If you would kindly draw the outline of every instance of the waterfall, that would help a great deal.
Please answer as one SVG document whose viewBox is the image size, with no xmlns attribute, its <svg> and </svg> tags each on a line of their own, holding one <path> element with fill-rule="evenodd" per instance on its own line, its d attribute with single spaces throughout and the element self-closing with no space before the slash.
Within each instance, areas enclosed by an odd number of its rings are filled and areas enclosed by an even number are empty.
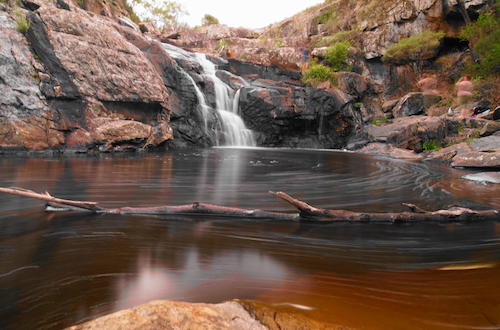
<svg viewBox="0 0 500 330">
<path fill-rule="evenodd" d="M 246 127 L 242 119 L 239 115 L 239 103 L 240 89 L 235 93 L 232 88 L 222 81 L 217 75 L 217 68 L 215 64 L 209 60 L 205 54 L 197 53 L 191 53 L 177 47 L 167 44 L 162 44 L 164 49 L 176 60 L 182 60 L 198 64 L 201 68 L 203 78 L 212 82 L 214 87 L 215 101 L 215 109 L 212 109 L 207 103 L 206 98 L 194 80 L 185 70 L 181 68 L 182 72 L 194 86 L 198 100 L 199 106 L 199 110 L 204 121 L 204 128 L 206 133 L 208 130 L 208 119 L 209 111 L 215 110 L 221 125 L 216 131 L 217 140 L 215 144 L 229 146 L 255 146 L 256 144 L 253 132 Z"/>
</svg>

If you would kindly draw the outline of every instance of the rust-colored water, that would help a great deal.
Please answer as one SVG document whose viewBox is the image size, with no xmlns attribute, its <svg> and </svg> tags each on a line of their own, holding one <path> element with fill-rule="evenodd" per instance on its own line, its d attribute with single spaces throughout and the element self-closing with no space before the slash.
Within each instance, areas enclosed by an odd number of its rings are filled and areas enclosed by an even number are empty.
<svg viewBox="0 0 500 330">
<path fill-rule="evenodd" d="M 217 302 L 237 298 L 260 301 L 274 308 L 304 314 L 316 319 L 350 327 L 369 329 L 494 329 L 500 327 L 500 224 L 496 222 L 449 224 L 424 223 L 403 225 L 381 224 L 307 224 L 229 219 L 180 217 L 164 218 L 54 214 L 42 212 L 43 203 L 14 196 L 0 195 L 0 329 L 58 329 L 111 312 L 157 299 L 166 299 L 199 302 Z M 450 194 L 442 189 L 449 182 L 460 183 L 462 173 L 427 164 L 392 161 L 347 153 L 296 151 L 219 149 L 188 153 L 65 158 L 61 159 L 19 158 L 0 160 L 0 186 L 18 186 L 51 193 L 64 198 L 99 201 L 106 206 L 178 204 L 194 200 L 278 210 L 289 210 L 288 206 L 267 195 L 267 190 L 283 190 L 321 207 L 340 207 L 356 210 L 403 211 L 399 204 L 404 201 L 435 209 L 457 204 L 480 208 L 499 202 L 494 186 L 477 186 L 494 190 L 484 198 L 473 193 L 475 185 L 470 185 L 466 194 Z"/>
</svg>

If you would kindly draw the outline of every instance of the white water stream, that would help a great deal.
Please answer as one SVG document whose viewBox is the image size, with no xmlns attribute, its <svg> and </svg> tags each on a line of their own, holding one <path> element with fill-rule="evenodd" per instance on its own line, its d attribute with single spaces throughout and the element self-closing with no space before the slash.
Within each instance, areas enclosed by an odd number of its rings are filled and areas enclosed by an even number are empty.
<svg viewBox="0 0 500 330">
<path fill-rule="evenodd" d="M 256 144 L 253 132 L 246 127 L 242 119 L 239 115 L 239 102 L 240 90 L 235 91 L 225 83 L 216 75 L 217 71 L 216 65 L 207 58 L 205 54 L 188 52 L 180 48 L 167 44 L 162 44 L 164 49 L 175 59 L 179 59 L 200 65 L 204 79 L 212 81 L 214 86 L 215 102 L 215 109 L 212 109 L 207 103 L 205 96 L 194 80 L 185 70 L 181 68 L 182 72 L 194 86 L 199 104 L 199 110 L 202 116 L 204 123 L 204 131 L 208 132 L 208 116 L 210 111 L 215 110 L 220 121 L 220 128 L 216 130 L 217 141 L 216 145 L 235 146 L 255 146 Z"/>
</svg>

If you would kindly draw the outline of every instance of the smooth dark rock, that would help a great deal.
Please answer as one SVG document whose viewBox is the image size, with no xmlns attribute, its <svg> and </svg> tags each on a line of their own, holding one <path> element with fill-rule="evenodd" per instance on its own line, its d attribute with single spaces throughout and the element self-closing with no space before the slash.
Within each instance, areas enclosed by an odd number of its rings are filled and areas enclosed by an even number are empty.
<svg viewBox="0 0 500 330">
<path fill-rule="evenodd" d="M 32 1 L 26 0 L 22 0 L 20 3 L 22 7 L 31 11 L 35 11 L 40 8 L 40 5 Z"/>
<path fill-rule="evenodd" d="M 346 99 L 320 89 L 310 88 L 282 88 L 242 87 L 240 97 L 240 110 L 243 118 L 248 127 L 256 132 L 259 145 L 272 146 L 303 147 L 342 148 L 346 145 L 349 135 L 353 132 L 355 124 L 351 114 L 348 110 L 350 106 Z"/>
<path fill-rule="evenodd" d="M 438 102 L 441 100 L 441 97 L 437 95 L 432 95 L 420 93 L 409 93 L 402 98 L 394 107 L 392 111 L 394 117 L 403 117 L 424 114 L 429 106 Z"/>
<path fill-rule="evenodd" d="M 56 4 L 57 8 L 70 11 L 71 10 L 69 5 L 63 0 L 56 0 Z"/>
</svg>

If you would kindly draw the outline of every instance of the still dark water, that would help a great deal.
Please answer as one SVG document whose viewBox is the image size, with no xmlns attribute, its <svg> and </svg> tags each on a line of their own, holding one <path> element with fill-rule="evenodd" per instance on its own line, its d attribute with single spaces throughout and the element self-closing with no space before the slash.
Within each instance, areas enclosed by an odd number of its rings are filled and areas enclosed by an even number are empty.
<svg viewBox="0 0 500 330">
<path fill-rule="evenodd" d="M 0 329 L 58 329 L 111 312 L 159 299 L 214 303 L 236 298 L 256 300 L 277 308 L 307 315 L 313 318 L 351 327 L 370 329 L 439 328 L 498 329 L 500 325 L 500 222 L 449 224 L 426 223 L 401 225 L 381 224 L 312 224 L 218 218 L 106 216 L 44 213 L 42 202 L 14 196 L 0 195 Z M 50 193 L 61 198 L 97 201 L 108 207 L 174 204 L 202 201 L 234 206 L 286 211 L 290 207 L 267 194 L 267 190 L 282 190 L 319 207 L 380 211 L 401 211 L 400 202 L 411 202 L 432 210 L 456 204 L 477 208 L 500 207 L 499 186 L 467 182 L 459 178 L 465 173 L 431 164 L 389 160 L 356 154 L 318 151 L 212 149 L 195 152 L 137 155 L 110 155 L 55 158 L 0 158 L 0 186 L 17 186 Z"/>
</svg>

